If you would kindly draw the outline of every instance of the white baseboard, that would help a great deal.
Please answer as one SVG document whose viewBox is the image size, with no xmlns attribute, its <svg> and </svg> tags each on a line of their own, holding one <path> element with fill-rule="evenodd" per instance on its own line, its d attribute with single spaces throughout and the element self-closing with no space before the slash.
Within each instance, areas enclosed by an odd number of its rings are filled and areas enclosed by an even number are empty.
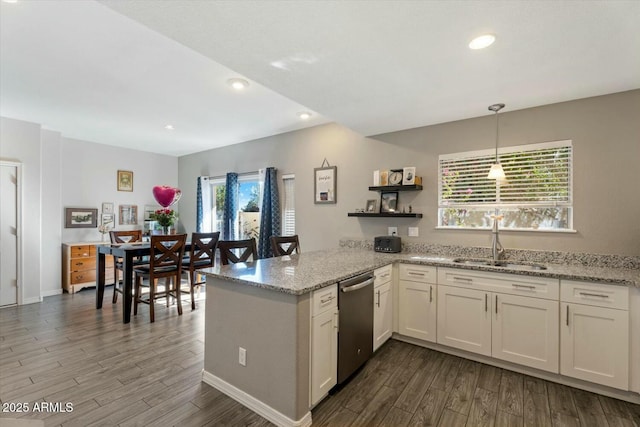
<svg viewBox="0 0 640 427">
<path fill-rule="evenodd" d="M 41 303 L 43 301 L 41 295 L 40 297 L 24 298 L 23 297 L 22 302 L 20 305 L 25 305 L 37 303 Z"/>
<path fill-rule="evenodd" d="M 41 295 L 42 297 L 46 297 L 50 296 L 59 295 L 63 293 L 63 291 L 61 287 L 60 289 L 50 290 L 45 291 L 41 291 Z"/>
<path fill-rule="evenodd" d="M 203 382 L 217 389 L 263 417 L 277 426 L 286 427 L 307 427 L 312 425 L 312 416 L 310 411 L 305 414 L 300 420 L 293 420 L 280 412 L 229 383 L 206 371 L 203 371 L 202 378 Z"/>
</svg>

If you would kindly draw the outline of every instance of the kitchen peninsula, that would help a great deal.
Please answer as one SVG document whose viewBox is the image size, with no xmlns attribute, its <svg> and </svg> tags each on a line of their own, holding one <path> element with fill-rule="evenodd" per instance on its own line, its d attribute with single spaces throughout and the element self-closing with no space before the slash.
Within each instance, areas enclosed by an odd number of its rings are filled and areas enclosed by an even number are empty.
<svg viewBox="0 0 640 427">
<path fill-rule="evenodd" d="M 393 265 L 396 279 L 398 266 L 406 264 L 445 271 L 454 268 L 460 271 L 487 274 L 503 274 L 555 281 L 557 290 L 563 280 L 573 283 L 594 282 L 613 289 L 629 291 L 627 304 L 629 316 L 629 354 L 627 387 L 620 390 L 566 377 L 557 371 L 550 373 L 506 363 L 469 352 L 460 352 L 447 346 L 411 339 L 407 341 L 488 363 L 594 391 L 640 402 L 640 289 L 640 271 L 634 268 L 590 267 L 575 265 L 547 264 L 544 270 L 509 268 L 457 263 L 452 256 L 415 253 L 384 254 L 362 249 L 342 248 L 262 260 L 253 263 L 219 266 L 201 271 L 207 275 L 205 346 L 205 354 L 203 380 L 278 425 L 311 425 L 311 408 L 318 402 L 312 402 L 312 357 L 314 294 L 342 280 L 389 265 Z M 398 298 L 393 298 L 393 329 L 395 338 L 406 339 L 398 331 Z M 398 294 L 396 283 L 392 282 L 393 292 Z M 560 297 L 559 292 L 555 297 L 556 308 Z"/>
</svg>

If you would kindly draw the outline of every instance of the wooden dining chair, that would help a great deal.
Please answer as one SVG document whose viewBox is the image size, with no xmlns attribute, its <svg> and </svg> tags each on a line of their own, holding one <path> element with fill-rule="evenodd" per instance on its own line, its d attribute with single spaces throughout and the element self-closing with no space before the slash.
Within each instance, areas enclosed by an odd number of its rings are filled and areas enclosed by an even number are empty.
<svg viewBox="0 0 640 427">
<path fill-rule="evenodd" d="M 142 230 L 126 230 L 121 231 L 109 231 L 111 244 L 118 244 L 142 242 Z M 119 277 L 120 277 L 120 272 L 123 272 L 123 264 L 122 259 L 114 259 L 115 273 L 114 290 L 112 300 L 113 304 L 117 303 L 118 293 L 123 294 Z M 144 264 L 146 262 L 140 258 L 134 259 L 134 265 Z"/>
<path fill-rule="evenodd" d="M 290 255 L 295 252 L 296 254 L 300 253 L 300 247 L 298 235 L 294 235 L 292 236 L 271 236 L 270 241 L 274 256 L 281 256 Z"/>
<path fill-rule="evenodd" d="M 220 258 L 221 264 L 226 265 L 232 263 L 247 262 L 250 256 L 253 261 L 257 260 L 257 249 L 255 239 L 251 238 L 252 239 L 229 241 L 219 241 L 218 246 L 220 253 Z M 236 251 L 241 252 L 236 256 Z"/>
<path fill-rule="evenodd" d="M 178 314 L 182 316 L 181 294 L 180 287 L 182 268 L 186 238 L 187 234 L 178 234 L 174 235 L 160 235 L 151 237 L 149 264 L 134 267 L 135 281 L 134 304 L 134 315 L 137 315 L 138 303 L 148 304 L 150 308 L 150 323 L 155 321 L 154 309 L 155 299 L 166 298 L 166 305 L 169 306 L 169 297 L 173 296 L 176 301 Z M 166 279 L 163 290 L 159 292 L 158 281 L 161 277 Z M 142 289 L 148 287 L 148 292 L 143 294 Z M 143 282 L 143 279 L 148 279 L 148 283 Z"/>
<path fill-rule="evenodd" d="M 187 273 L 189 277 L 189 288 L 188 292 L 190 293 L 192 310 L 196 309 L 194 290 L 197 287 L 199 291 L 201 285 L 205 284 L 203 276 L 197 273 L 198 269 L 213 267 L 215 263 L 215 253 L 218 243 L 220 232 L 204 233 L 197 233 L 193 232 L 191 238 L 191 247 L 188 255 L 183 258 L 182 264 L 183 272 Z"/>
</svg>

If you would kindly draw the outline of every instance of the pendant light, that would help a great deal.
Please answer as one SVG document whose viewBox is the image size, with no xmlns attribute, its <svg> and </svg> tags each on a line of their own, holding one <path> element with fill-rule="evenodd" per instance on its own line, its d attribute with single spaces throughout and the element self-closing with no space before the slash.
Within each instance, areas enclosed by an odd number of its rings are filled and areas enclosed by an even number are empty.
<svg viewBox="0 0 640 427">
<path fill-rule="evenodd" d="M 490 107 L 487 108 L 495 113 L 496 121 L 496 132 L 495 155 L 495 163 L 492 165 L 487 177 L 488 179 L 492 179 L 502 183 L 506 182 L 506 176 L 502 167 L 499 161 L 498 154 L 499 131 L 498 122 L 498 113 L 501 109 L 505 107 L 505 104 L 499 103 L 488 106 Z"/>
</svg>

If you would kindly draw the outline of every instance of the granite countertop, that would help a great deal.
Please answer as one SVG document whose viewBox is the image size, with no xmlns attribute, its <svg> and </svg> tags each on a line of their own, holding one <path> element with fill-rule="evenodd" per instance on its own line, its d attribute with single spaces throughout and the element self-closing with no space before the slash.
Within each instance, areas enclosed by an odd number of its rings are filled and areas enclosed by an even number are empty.
<svg viewBox="0 0 640 427">
<path fill-rule="evenodd" d="M 633 269 L 545 263 L 546 270 L 524 270 L 520 268 L 512 268 L 483 265 L 469 265 L 454 263 L 454 257 L 417 253 L 403 253 L 389 254 L 360 249 L 339 248 L 335 249 L 307 252 L 295 255 L 265 259 L 250 263 L 241 263 L 233 265 L 221 266 L 199 270 L 205 275 L 239 283 L 296 295 L 301 295 L 362 273 L 396 262 L 486 271 L 575 280 L 604 282 L 614 285 L 640 287 L 640 270 Z"/>
</svg>

